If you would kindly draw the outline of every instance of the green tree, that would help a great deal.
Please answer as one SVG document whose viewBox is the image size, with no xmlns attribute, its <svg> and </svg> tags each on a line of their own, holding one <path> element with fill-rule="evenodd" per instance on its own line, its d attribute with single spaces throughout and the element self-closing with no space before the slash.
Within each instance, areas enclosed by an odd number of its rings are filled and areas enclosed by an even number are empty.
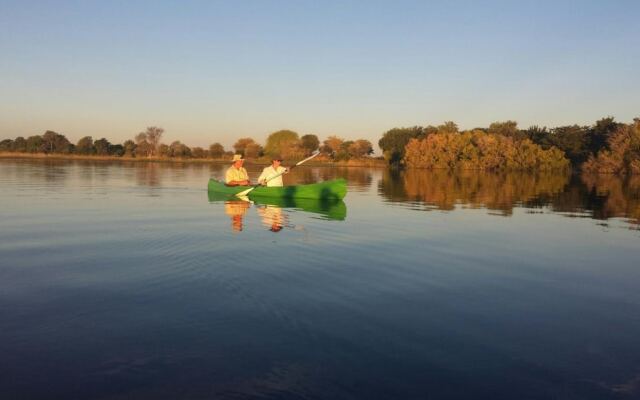
<svg viewBox="0 0 640 400">
<path fill-rule="evenodd" d="M 95 150 L 92 137 L 90 136 L 85 136 L 78 141 L 76 145 L 75 152 L 77 154 L 87 155 L 94 154 Z"/>
<path fill-rule="evenodd" d="M 566 154 L 567 158 L 576 166 L 585 162 L 590 154 L 590 131 L 589 127 L 574 125 L 569 126 L 564 126 L 555 128 L 551 130 L 550 141 L 552 145 L 558 148 Z"/>
<path fill-rule="evenodd" d="M 383 150 L 383 154 L 386 160 L 391 164 L 399 164 L 404 157 L 405 153 L 405 147 L 411 139 L 421 139 L 427 136 L 426 129 L 418 126 L 413 127 L 403 128 L 394 128 L 384 133 L 378 143 L 379 147 Z M 430 134 L 435 132 L 436 128 L 428 127 Z"/>
<path fill-rule="evenodd" d="M 614 117 L 606 117 L 597 121 L 590 131 L 589 146 L 589 151 L 594 155 L 598 153 L 599 151 L 604 149 L 609 150 L 609 140 L 614 133 L 621 127 L 625 125 L 623 124 L 615 122 Z"/>
<path fill-rule="evenodd" d="M 492 134 L 501 135 L 506 137 L 510 137 L 519 140 L 526 138 L 526 133 L 520 131 L 517 127 L 517 122 L 509 120 L 504 122 L 495 122 L 491 123 L 488 129 L 488 133 Z"/>
<path fill-rule="evenodd" d="M 43 144 L 43 140 L 42 136 L 38 135 L 33 135 L 35 136 L 31 136 L 26 139 L 26 151 L 30 153 L 38 153 L 44 151 L 42 150 Z"/>
<path fill-rule="evenodd" d="M 272 133 L 268 136 L 264 150 L 264 154 L 271 156 L 277 154 L 282 154 L 291 153 L 291 149 L 299 145 L 299 136 L 296 132 L 289 130 L 281 130 Z"/>
<path fill-rule="evenodd" d="M 169 145 L 163 143 L 159 145 L 157 154 L 158 154 L 159 157 L 169 157 L 170 151 Z"/>
<path fill-rule="evenodd" d="M 13 151 L 16 152 L 26 152 L 26 141 L 23 137 L 19 136 L 14 140 L 13 145 Z"/>
<path fill-rule="evenodd" d="M 111 144 L 106 138 L 102 138 L 100 139 L 95 141 L 94 143 L 95 153 L 100 156 L 105 156 L 110 155 L 109 151 Z"/>
<path fill-rule="evenodd" d="M 109 146 L 109 154 L 113 156 L 122 157 L 124 154 L 124 146 L 121 144 L 113 144 Z"/>
<path fill-rule="evenodd" d="M 318 149 L 320 144 L 319 140 L 317 136 L 312 134 L 303 135 L 300 139 L 300 144 L 305 153 L 305 155 L 309 155 Z"/>
<path fill-rule="evenodd" d="M 551 142 L 549 130 L 545 127 L 541 127 L 534 125 L 523 131 L 524 136 L 530 140 L 534 143 L 539 145 L 546 150 L 552 147 L 553 145 Z"/>
<path fill-rule="evenodd" d="M 438 133 L 451 134 L 459 133 L 459 131 L 458 127 L 456 123 L 452 121 L 445 121 L 445 123 L 437 127 Z"/>
<path fill-rule="evenodd" d="M 191 153 L 192 157 L 202 159 L 200 158 L 205 158 L 205 150 L 201 147 L 194 147 L 191 149 Z"/>
<path fill-rule="evenodd" d="M 135 157 L 136 152 L 136 148 L 137 146 L 134 141 L 130 140 L 128 140 L 123 143 L 123 149 L 124 153 L 123 155 L 127 157 Z"/>
<path fill-rule="evenodd" d="M 169 155 L 170 157 L 174 157 L 187 158 L 191 156 L 191 149 L 187 146 L 183 144 L 179 141 L 174 141 L 169 147 Z"/>
<path fill-rule="evenodd" d="M 42 142 L 41 151 L 48 153 L 55 153 L 66 154 L 70 152 L 71 145 L 64 135 L 59 134 L 53 131 L 46 131 L 42 137 Z"/>
<path fill-rule="evenodd" d="M 351 158 L 350 149 L 354 142 L 355 141 L 348 140 L 341 142 L 338 151 L 334 153 L 334 159 L 337 161 L 346 161 L 350 159 Z"/>
<path fill-rule="evenodd" d="M 0 142 L 0 152 L 12 152 L 14 149 L 14 141 L 10 139 L 6 139 L 1 141 Z"/>
<path fill-rule="evenodd" d="M 209 157 L 215 159 L 217 159 L 222 158 L 225 153 L 225 151 L 223 145 L 217 142 L 212 144 L 211 144 L 209 148 Z"/>
</svg>

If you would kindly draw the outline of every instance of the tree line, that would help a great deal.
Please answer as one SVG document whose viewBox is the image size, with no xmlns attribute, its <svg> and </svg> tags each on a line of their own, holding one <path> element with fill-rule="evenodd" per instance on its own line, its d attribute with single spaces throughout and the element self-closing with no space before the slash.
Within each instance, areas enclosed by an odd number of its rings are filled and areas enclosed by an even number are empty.
<svg viewBox="0 0 640 400">
<path fill-rule="evenodd" d="M 590 172 L 626 174 L 640 174 L 640 118 L 628 124 L 616 122 L 613 117 L 605 117 L 588 126 L 570 125 L 552 128 L 533 126 L 521 130 L 515 121 L 494 122 L 487 128 L 460 130 L 456 124 L 450 121 L 438 126 L 394 128 L 384 133 L 378 143 L 384 158 L 391 165 L 419 168 L 481 170 L 554 170 L 572 167 Z M 333 135 L 320 142 L 318 136 L 311 134 L 300 135 L 292 130 L 280 130 L 269 135 L 264 146 L 250 137 L 239 138 L 228 151 L 218 141 L 207 148 L 190 147 L 179 141 L 162 144 L 163 128 L 153 126 L 121 144 L 114 144 L 105 138 L 95 140 L 88 135 L 73 144 L 64 135 L 51 131 L 26 138 L 20 137 L 0 141 L 0 152 L 91 155 L 139 158 L 226 159 L 235 154 L 241 154 L 246 158 L 270 157 L 276 155 L 288 160 L 299 159 L 320 149 L 325 160 L 342 161 L 372 157 L 373 149 L 371 142 L 365 139 L 349 140 Z"/>
<path fill-rule="evenodd" d="M 136 135 L 133 140 L 127 140 L 120 144 L 114 144 L 105 138 L 95 140 L 90 136 L 81 137 L 76 144 L 72 143 L 62 134 L 52 131 L 47 131 L 42 135 L 35 135 L 27 138 L 19 137 L 0 141 L 0 152 L 63 154 L 91 156 L 109 156 L 135 158 L 168 158 L 225 159 L 239 153 L 246 158 L 272 157 L 276 155 L 285 159 L 295 159 L 307 156 L 317 150 L 321 151 L 325 159 L 337 161 L 370 157 L 373 152 L 372 142 L 364 139 L 349 140 L 336 136 L 330 136 L 321 142 L 315 134 L 300 135 L 296 132 L 289 130 L 281 130 L 270 134 L 264 146 L 249 137 L 240 138 L 233 145 L 233 150 L 228 150 L 218 142 L 211 144 L 208 148 L 190 147 L 177 140 L 169 144 L 160 142 L 165 130 L 163 128 L 152 126 Z"/>
<path fill-rule="evenodd" d="M 391 164 L 409 167 L 437 169 L 500 170 L 544 170 L 563 169 L 569 166 L 589 172 L 616 173 L 640 173 L 640 118 L 629 124 L 616 122 L 612 116 L 598 120 L 591 126 L 570 125 L 553 128 L 534 126 L 520 130 L 515 121 L 495 122 L 488 127 L 461 131 L 455 123 L 450 121 L 438 126 L 395 128 L 384 133 L 378 144 L 383 151 L 384 158 Z"/>
</svg>

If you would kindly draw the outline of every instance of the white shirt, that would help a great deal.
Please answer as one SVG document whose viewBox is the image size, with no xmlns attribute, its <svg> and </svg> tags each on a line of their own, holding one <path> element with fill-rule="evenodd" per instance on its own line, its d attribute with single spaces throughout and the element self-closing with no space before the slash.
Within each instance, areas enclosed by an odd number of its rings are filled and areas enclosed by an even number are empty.
<svg viewBox="0 0 640 400">
<path fill-rule="evenodd" d="M 259 184 L 265 179 L 267 180 L 271 177 L 279 174 L 284 172 L 287 168 L 280 166 L 276 169 L 272 166 L 268 167 L 264 168 L 261 174 L 258 179 Z M 279 176 L 267 182 L 267 187 L 283 187 L 283 182 L 282 175 Z"/>
</svg>

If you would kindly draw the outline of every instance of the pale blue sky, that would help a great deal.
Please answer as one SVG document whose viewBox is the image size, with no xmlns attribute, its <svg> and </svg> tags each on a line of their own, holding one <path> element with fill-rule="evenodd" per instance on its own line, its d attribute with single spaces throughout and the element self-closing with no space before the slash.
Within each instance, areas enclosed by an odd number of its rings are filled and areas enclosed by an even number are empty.
<svg viewBox="0 0 640 400">
<path fill-rule="evenodd" d="M 322 139 L 333 133 L 351 139 L 366 138 L 376 143 L 383 132 L 393 127 L 434 124 L 453 119 L 463 128 L 488 125 L 491 121 L 513 119 L 523 128 L 533 124 L 552 126 L 573 123 L 588 124 L 610 114 L 625 122 L 640 114 L 640 41 L 640 1 L 497 1 L 277 2 L 273 1 L 223 2 L 96 1 L 40 2 L 0 0 L 0 139 L 41 134 L 46 128 L 65 134 L 74 142 L 85 134 L 123 142 L 151 124 L 165 127 L 165 142 L 180 140 L 193 146 L 219 141 L 229 147 L 238 137 L 249 136 L 263 142 L 269 133 L 282 128 L 317 134 Z"/>
</svg>

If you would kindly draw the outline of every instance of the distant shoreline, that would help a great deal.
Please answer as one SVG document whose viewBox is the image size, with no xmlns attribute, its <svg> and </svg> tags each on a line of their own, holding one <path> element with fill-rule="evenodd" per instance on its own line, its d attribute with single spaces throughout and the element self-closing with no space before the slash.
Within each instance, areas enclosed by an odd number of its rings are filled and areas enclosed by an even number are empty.
<svg viewBox="0 0 640 400">
<path fill-rule="evenodd" d="M 145 162 L 204 164 L 230 164 L 230 159 L 182 158 L 145 157 L 143 158 L 129 157 L 85 155 L 65 154 L 24 153 L 14 152 L 0 152 L 0 159 L 22 159 L 45 160 L 65 160 L 98 161 Z M 325 167 L 362 167 L 387 168 L 388 166 L 385 160 L 375 159 L 368 159 L 364 160 L 332 161 L 319 161 L 315 160 L 305 163 L 306 166 Z M 247 159 L 247 164 L 260 165 L 269 165 L 271 161 L 267 158 L 259 158 L 257 159 Z"/>
</svg>

